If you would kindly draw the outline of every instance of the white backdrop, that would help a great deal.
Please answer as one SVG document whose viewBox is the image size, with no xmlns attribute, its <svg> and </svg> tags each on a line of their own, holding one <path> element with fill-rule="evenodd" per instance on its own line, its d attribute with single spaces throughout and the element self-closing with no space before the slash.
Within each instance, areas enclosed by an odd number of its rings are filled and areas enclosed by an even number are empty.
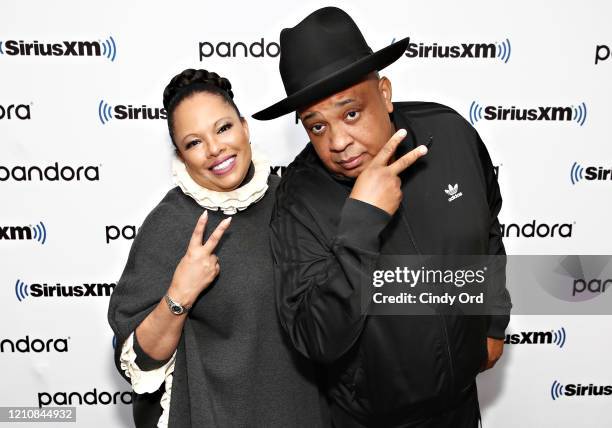
<svg viewBox="0 0 612 428">
<path fill-rule="evenodd" d="M 236 2 L 179 1 L 159 3 L 106 1 L 102 2 L 4 0 L 0 6 L 0 228 L 1 368 L 0 406 L 62 405 L 62 396 L 72 393 L 97 397 L 98 404 L 77 404 L 77 425 L 85 427 L 131 426 L 131 408 L 120 399 L 130 386 L 116 373 L 112 359 L 112 332 L 106 321 L 108 296 L 103 285 L 115 283 L 122 271 L 136 228 L 172 185 L 170 178 L 171 147 L 164 119 L 123 119 L 121 112 L 145 106 L 152 116 L 160 113 L 162 90 L 171 77 L 185 68 L 207 68 L 231 79 L 238 106 L 246 117 L 285 96 L 278 72 L 278 33 L 328 2 L 304 1 L 294 4 L 280 1 Z M 337 2 L 356 20 L 374 51 L 408 35 L 416 48 L 458 46 L 474 44 L 465 57 L 445 58 L 412 54 L 412 50 L 382 73 L 392 80 L 394 100 L 424 100 L 445 103 L 473 121 L 498 168 L 503 199 L 502 224 L 570 224 L 571 236 L 507 237 L 505 242 L 508 254 L 612 254 L 610 221 L 612 179 L 588 180 L 587 167 L 612 168 L 612 147 L 609 133 L 612 59 L 611 3 L 591 1 L 490 2 L 484 1 L 376 1 Z M 559 344 L 509 344 L 496 368 L 479 376 L 479 391 L 485 427 L 612 427 L 611 395 L 553 396 L 552 384 L 612 385 L 609 357 L 612 347 L 608 316 L 513 316 L 507 333 L 564 331 L 566 341 Z M 268 154 L 274 165 L 287 165 L 307 141 L 304 131 L 289 115 L 271 122 L 249 121 L 253 144 Z M 498 107 L 517 110 L 568 106 L 565 120 L 493 120 L 487 112 Z M 92 290 L 79 297 L 37 296 L 46 284 Z M 479 44 L 494 44 L 494 56 L 477 53 Z M 64 179 L 51 170 L 41 179 L 37 170 L 56 165 Z M 226 56 L 240 41 L 254 50 L 246 55 L 239 44 L 234 55 Z M 53 43 L 54 55 L 35 54 Z M 103 404 L 111 394 L 118 404 Z"/>
</svg>

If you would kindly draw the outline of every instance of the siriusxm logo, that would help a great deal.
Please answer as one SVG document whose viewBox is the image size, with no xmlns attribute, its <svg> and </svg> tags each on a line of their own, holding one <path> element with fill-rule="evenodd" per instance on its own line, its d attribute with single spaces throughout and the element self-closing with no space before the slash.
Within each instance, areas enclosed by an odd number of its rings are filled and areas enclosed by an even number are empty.
<svg viewBox="0 0 612 428">
<path fill-rule="evenodd" d="M 550 225 L 546 223 L 538 223 L 534 220 L 530 222 L 520 225 L 515 223 L 507 224 L 500 224 L 503 237 L 510 238 L 514 237 L 519 238 L 519 237 L 530 238 L 537 237 L 541 238 L 558 237 L 567 238 L 572 236 L 574 223 L 554 224 Z"/>
<path fill-rule="evenodd" d="M 47 392 L 38 392 L 38 404 L 39 408 L 50 405 L 61 406 L 66 405 L 70 406 L 79 405 L 110 405 L 123 404 L 128 405 L 132 404 L 132 396 L 131 391 L 120 391 L 114 392 L 98 391 L 96 387 L 92 390 L 82 394 L 78 392 L 57 392 L 53 393 Z"/>
<path fill-rule="evenodd" d="M 31 120 L 31 114 L 30 105 L 20 104 L 16 105 L 12 104 L 7 106 L 0 105 L 0 120 L 6 119 L 7 120 L 15 119 L 26 120 Z"/>
<path fill-rule="evenodd" d="M 41 297 L 107 297 L 111 295 L 116 285 L 115 283 L 85 283 L 81 285 L 69 286 L 64 286 L 59 283 L 50 286 L 46 283 L 34 283 L 29 285 L 17 278 L 15 285 L 15 293 L 17 300 L 21 302 L 30 297 L 38 298 Z"/>
<path fill-rule="evenodd" d="M 103 100 L 101 100 L 98 105 L 98 116 L 101 123 L 104 124 L 108 123 L 111 119 L 124 120 L 140 120 L 167 119 L 167 113 L 165 109 L 156 107 L 155 108 L 144 105 L 140 107 L 135 107 L 131 105 L 115 105 L 114 107 L 110 105 Z"/>
<path fill-rule="evenodd" d="M 61 353 L 68 352 L 68 341 L 71 337 L 64 338 L 36 339 L 30 339 L 29 334 L 24 337 L 15 341 L 8 339 L 2 339 L 0 342 L 0 352 L 4 353 L 9 352 L 13 353 L 17 352 L 22 353 L 28 353 L 33 352 L 37 353 L 50 352 L 56 352 Z"/>
<path fill-rule="evenodd" d="M 573 121 L 583 127 L 587 116 L 587 108 L 585 103 L 583 102 L 577 106 L 541 106 L 534 108 L 519 108 L 512 106 L 508 108 L 501 106 L 488 105 L 483 107 L 474 100 L 469 107 L 469 118 L 472 125 L 481 120 L 488 120 L 492 121 L 496 120 L 531 121 Z"/>
<path fill-rule="evenodd" d="M 31 167 L 23 166 L 6 167 L 0 164 L 0 182 L 11 179 L 15 181 L 80 181 L 84 179 L 88 181 L 99 181 L 99 166 L 80 166 L 75 168 L 68 166 L 59 167 L 58 162 L 46 167 L 30 166 Z"/>
<path fill-rule="evenodd" d="M 463 43 L 448 45 L 436 43 L 428 44 L 421 42 L 417 44 L 409 40 L 408 46 L 404 55 L 409 58 L 472 58 L 481 58 L 499 60 L 504 63 L 508 62 L 511 56 L 511 41 L 507 38 L 501 42 L 489 43 Z M 392 43 L 396 40 L 393 38 Z"/>
<path fill-rule="evenodd" d="M 574 162 L 570 170 L 570 179 L 572 184 L 574 185 L 583 179 L 591 181 L 601 181 L 612 180 L 612 169 L 608 168 L 601 167 L 591 166 L 585 168 L 576 162 Z"/>
<path fill-rule="evenodd" d="M 608 396 L 612 395 L 612 385 L 595 385 L 591 383 L 587 385 L 577 384 L 568 384 L 564 385 L 555 380 L 554 380 L 551 386 L 550 394 L 553 401 L 562 397 L 595 396 Z"/>
<path fill-rule="evenodd" d="M 36 40 L 31 42 L 26 42 L 22 40 L 8 40 L 0 41 L 0 55 L 17 56 L 72 56 L 105 57 L 111 61 L 115 61 L 117 53 L 117 47 L 113 37 L 109 36 L 107 39 L 94 41 L 63 41 L 55 43 L 42 43 Z"/>
<path fill-rule="evenodd" d="M 0 226 L 0 240 L 35 240 L 42 244 L 45 244 L 47 236 L 46 227 L 42 221 L 34 226 L 30 225 L 26 226 Z"/>
<path fill-rule="evenodd" d="M 562 327 L 561 329 L 548 331 L 524 331 L 519 333 L 505 334 L 505 344 L 519 345 L 528 344 L 552 344 L 562 348 L 564 347 L 567 337 L 565 329 Z"/>
<path fill-rule="evenodd" d="M 610 58 L 611 50 L 609 46 L 605 45 L 598 45 L 596 46 L 595 59 L 595 65 L 596 65 L 601 61 L 605 61 L 609 59 Z"/>
<path fill-rule="evenodd" d="M 219 57 L 228 58 L 234 58 L 238 57 L 242 58 L 253 57 L 257 58 L 268 57 L 277 57 L 280 53 L 280 47 L 278 43 L 274 42 L 266 43 L 263 37 L 258 41 L 250 42 L 233 42 L 223 41 L 215 43 L 205 41 L 199 43 L 199 60 L 202 61 L 215 55 Z"/>
</svg>

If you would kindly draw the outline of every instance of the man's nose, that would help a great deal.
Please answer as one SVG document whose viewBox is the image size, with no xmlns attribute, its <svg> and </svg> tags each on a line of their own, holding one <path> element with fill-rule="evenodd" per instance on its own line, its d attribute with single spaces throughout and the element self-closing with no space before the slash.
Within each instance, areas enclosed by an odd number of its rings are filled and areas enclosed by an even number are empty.
<svg viewBox="0 0 612 428">
<path fill-rule="evenodd" d="M 347 132 L 341 129 L 335 129 L 330 134 L 330 138 L 329 147 L 332 152 L 341 152 L 345 150 L 347 146 L 351 144 L 353 140 L 351 135 Z"/>
</svg>

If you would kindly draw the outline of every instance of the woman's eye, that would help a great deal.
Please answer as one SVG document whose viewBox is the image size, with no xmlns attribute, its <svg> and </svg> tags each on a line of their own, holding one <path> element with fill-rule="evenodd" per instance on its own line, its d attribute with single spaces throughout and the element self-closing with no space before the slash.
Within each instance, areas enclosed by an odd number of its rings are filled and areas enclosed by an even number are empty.
<svg viewBox="0 0 612 428">
<path fill-rule="evenodd" d="M 190 141 L 186 146 L 186 149 L 188 149 L 192 147 L 193 146 L 194 146 L 200 142 L 200 140 L 194 140 Z"/>
<path fill-rule="evenodd" d="M 218 133 L 220 133 L 224 132 L 228 130 L 232 127 L 232 124 L 230 123 L 228 123 L 224 125 L 219 129 Z"/>
<path fill-rule="evenodd" d="M 359 116 L 359 112 L 357 111 L 349 111 L 346 115 L 347 119 L 348 119 L 352 121 L 356 120 Z"/>
<path fill-rule="evenodd" d="M 316 125 L 311 126 L 310 131 L 316 135 L 320 135 L 323 131 L 324 129 L 324 125 L 318 124 L 314 124 Z"/>
</svg>

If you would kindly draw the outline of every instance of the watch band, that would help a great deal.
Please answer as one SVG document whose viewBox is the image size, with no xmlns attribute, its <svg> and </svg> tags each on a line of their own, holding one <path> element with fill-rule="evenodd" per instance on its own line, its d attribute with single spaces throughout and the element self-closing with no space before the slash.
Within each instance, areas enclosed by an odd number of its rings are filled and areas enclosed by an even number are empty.
<svg viewBox="0 0 612 428">
<path fill-rule="evenodd" d="M 179 303 L 175 301 L 167 294 L 165 296 L 165 300 L 167 304 L 169 309 L 173 314 L 177 315 L 181 315 L 189 311 L 190 307 L 191 306 L 184 306 Z"/>
</svg>

